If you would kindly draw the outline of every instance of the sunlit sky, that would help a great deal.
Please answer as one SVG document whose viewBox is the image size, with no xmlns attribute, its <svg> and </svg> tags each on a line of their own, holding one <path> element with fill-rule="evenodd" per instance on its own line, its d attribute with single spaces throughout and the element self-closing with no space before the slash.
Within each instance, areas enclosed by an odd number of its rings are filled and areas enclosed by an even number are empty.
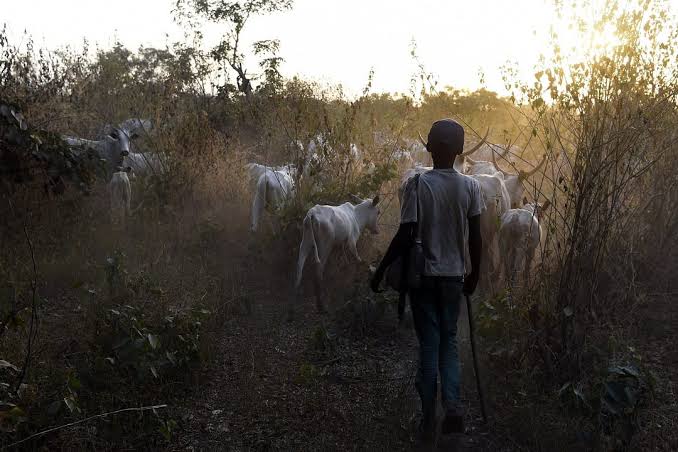
<svg viewBox="0 0 678 452">
<path fill-rule="evenodd" d="M 486 88 L 504 93 L 500 67 L 508 61 L 518 61 L 523 76 L 528 76 L 546 42 L 548 27 L 554 16 L 552 0 L 478 0 L 468 1 L 444 0 L 296 0 L 292 10 L 252 19 L 246 26 L 244 44 L 261 39 L 277 39 L 281 40 L 282 71 L 285 76 L 299 75 L 319 82 L 341 83 L 350 96 L 359 93 L 366 82 L 370 68 L 374 69 L 373 91 L 408 92 L 416 66 L 410 55 L 411 41 L 416 41 L 418 55 L 426 70 L 436 76 L 441 86 L 449 85 L 456 88 L 475 89 L 481 86 L 479 72 L 484 72 Z M 173 20 L 171 13 L 175 0 L 21 0 L 0 0 L 0 23 L 5 22 L 14 41 L 23 39 L 24 29 L 33 36 L 38 47 L 54 48 L 65 45 L 80 47 L 84 38 L 102 48 L 110 47 L 116 39 L 134 50 L 141 45 L 162 47 L 168 42 L 183 39 L 183 30 Z M 218 42 L 223 26 L 205 23 L 204 32 L 207 47 Z M 249 66 L 256 71 L 256 60 L 251 59 Z"/>
</svg>

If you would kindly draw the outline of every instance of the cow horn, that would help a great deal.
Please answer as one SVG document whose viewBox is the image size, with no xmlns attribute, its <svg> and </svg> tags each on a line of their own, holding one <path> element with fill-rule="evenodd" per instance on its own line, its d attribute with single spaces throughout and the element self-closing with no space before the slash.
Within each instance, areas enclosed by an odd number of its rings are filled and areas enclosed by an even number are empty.
<svg viewBox="0 0 678 452">
<path fill-rule="evenodd" d="M 349 196 L 352 200 L 353 202 L 358 203 L 358 204 L 363 202 L 363 200 L 359 197 L 353 194 L 349 194 Z"/>
<path fill-rule="evenodd" d="M 423 138 L 420 132 L 418 132 L 418 137 L 420 141 L 423 145 L 425 147 L 427 147 L 427 143 Z"/>
<path fill-rule="evenodd" d="M 489 126 L 484 136 L 479 143 L 470 150 L 466 152 L 461 153 L 460 156 L 465 157 L 473 153 L 479 149 L 485 142 L 489 133 L 490 129 Z"/>
<path fill-rule="evenodd" d="M 547 154 L 545 153 L 540 163 L 532 170 L 527 172 L 525 171 L 520 171 L 519 176 L 520 179 L 523 180 L 533 175 L 538 171 L 539 171 L 546 161 L 547 159 Z"/>
</svg>

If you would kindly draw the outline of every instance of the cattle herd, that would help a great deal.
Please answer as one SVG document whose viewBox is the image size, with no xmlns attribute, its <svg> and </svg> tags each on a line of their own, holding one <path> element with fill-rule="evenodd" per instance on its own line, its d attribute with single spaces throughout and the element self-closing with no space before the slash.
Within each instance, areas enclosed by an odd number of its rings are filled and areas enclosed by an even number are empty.
<svg viewBox="0 0 678 452">
<path fill-rule="evenodd" d="M 546 156 L 530 171 L 518 171 L 514 173 L 503 170 L 497 162 L 496 155 L 507 162 L 516 148 L 503 147 L 487 142 L 487 134 L 472 148 L 457 157 L 454 165 L 456 170 L 478 181 L 487 208 L 481 215 L 481 232 L 484 243 L 480 287 L 481 291 L 491 290 L 492 283 L 503 278 L 512 285 L 519 271 L 527 278 L 536 251 L 543 236 L 539 219 L 551 202 L 529 202 L 525 196 L 525 184 L 546 163 Z M 321 294 L 323 272 L 334 248 L 343 247 L 360 262 L 356 244 L 365 229 L 376 234 L 379 198 L 378 194 L 372 199 L 354 199 L 338 206 L 316 205 L 309 210 L 303 220 L 295 282 L 295 287 L 300 288 L 305 264 L 309 257 L 314 267 L 313 275 L 318 309 L 323 309 Z M 109 180 L 108 187 L 112 222 L 120 224 L 132 213 L 131 204 L 132 190 L 130 178 L 166 173 L 169 164 L 163 154 L 151 152 L 138 152 L 130 145 L 142 133 L 150 130 L 151 124 L 149 120 L 129 119 L 116 126 L 107 126 L 101 140 L 89 140 L 67 136 L 62 137 L 75 152 L 86 150 L 94 151 L 104 164 Z M 295 143 L 306 156 L 302 165 L 291 164 L 272 166 L 252 162 L 245 165 L 252 197 L 250 230 L 253 234 L 258 231 L 264 212 L 280 212 L 294 197 L 297 184 L 302 177 L 307 177 L 314 165 L 318 165 L 322 159 L 317 151 L 319 137 L 307 144 Z M 412 157 L 422 150 L 411 143 L 405 148 L 394 150 L 391 155 L 403 172 L 398 193 L 401 203 L 403 190 L 410 177 L 433 169 L 420 163 Z M 361 162 L 361 154 L 357 145 L 351 145 L 344 163 Z M 374 164 L 367 164 L 362 170 L 368 173 L 374 170 Z M 482 160 L 473 159 L 470 155 L 481 156 Z"/>
<path fill-rule="evenodd" d="M 525 183 L 542 168 L 546 161 L 546 156 L 530 171 L 507 172 L 497 164 L 496 154 L 506 160 L 516 151 L 514 147 L 503 148 L 486 142 L 489 129 L 484 138 L 473 148 L 457 157 L 454 169 L 476 179 L 479 183 L 487 209 L 481 214 L 481 231 L 484 241 L 483 276 L 480 286 L 483 291 L 492 291 L 492 282 L 504 278 L 512 285 L 519 271 L 527 278 L 535 252 L 543 238 L 539 221 L 541 213 L 549 207 L 549 200 L 542 204 L 528 201 L 525 196 Z M 316 205 L 308 211 L 303 221 L 302 235 L 296 272 L 295 287 L 300 288 L 305 262 L 310 258 L 315 270 L 313 275 L 318 309 L 323 310 L 321 293 L 323 273 L 332 250 L 338 247 L 343 247 L 360 262 L 356 244 L 364 229 L 377 234 L 377 224 L 379 195 L 372 199 L 356 199 L 338 206 Z M 276 211 L 283 208 L 293 198 L 295 191 L 295 181 L 307 173 L 309 164 L 300 169 L 291 164 L 274 167 L 249 162 L 246 166 L 252 183 L 253 197 L 251 213 L 251 231 L 256 232 L 264 211 Z M 412 176 L 434 169 L 415 161 L 411 156 L 417 153 L 412 149 L 398 149 L 393 152 L 391 158 L 398 162 L 403 172 L 398 193 L 401 203 L 404 187 Z M 319 158 L 315 152 L 315 144 L 312 140 L 307 148 L 306 161 L 312 163 Z M 347 158 L 359 160 L 360 150 L 353 144 Z M 488 155 L 490 160 L 474 160 L 469 156 L 476 153 Z"/>
</svg>

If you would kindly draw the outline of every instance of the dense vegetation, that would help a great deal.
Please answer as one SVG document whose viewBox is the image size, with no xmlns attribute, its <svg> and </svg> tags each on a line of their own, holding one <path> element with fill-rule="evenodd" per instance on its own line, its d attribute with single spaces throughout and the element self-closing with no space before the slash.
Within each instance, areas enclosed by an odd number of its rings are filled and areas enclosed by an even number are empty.
<svg viewBox="0 0 678 452">
<path fill-rule="evenodd" d="M 510 162 L 499 162 L 508 170 L 528 168 L 546 153 L 546 170 L 527 184 L 530 198 L 550 202 L 538 264 L 525 285 L 481 297 L 477 312 L 487 379 L 495 420 L 489 433 L 508 449 L 676 449 L 675 349 L 660 341 L 675 334 L 675 321 L 663 337 L 651 329 L 664 327 L 673 314 L 678 263 L 678 68 L 678 27 L 666 4 L 660 1 L 605 2 L 595 24 L 582 22 L 588 4 L 572 7 L 555 2 L 563 17 L 590 34 L 612 27 L 619 42 L 592 50 L 581 62 L 568 59 L 554 37 L 553 53 L 543 57 L 530 82 L 518 80 L 511 68 L 505 68 L 507 99 L 485 89 L 472 92 L 436 86 L 422 64 L 406 97 L 371 92 L 369 74 L 362 96 L 349 100 L 340 89 L 283 77 L 276 40 L 255 43 L 258 73 L 252 73 L 238 39 L 250 16 L 290 9 L 289 0 L 235 1 L 177 1 L 175 13 L 193 39 L 163 48 L 62 50 L 50 52 L 11 42 L 0 32 L 0 427 L 3 448 L 52 427 L 123 409 L 132 410 L 32 438 L 18 447 L 121 449 L 125 447 L 169 448 L 188 445 L 177 437 L 190 437 L 191 414 L 180 410 L 209 375 L 219 340 L 273 305 L 296 299 L 290 284 L 303 214 L 313 203 L 342 203 L 352 195 L 385 197 L 380 237 L 362 243 L 365 263 L 348 271 L 338 263 L 331 282 L 337 320 L 301 317 L 293 328 L 309 332 L 307 355 L 323 364 L 303 363 L 290 378 L 297 391 L 306 393 L 336 376 L 321 369 L 355 352 L 330 329 L 371 341 L 393 320 L 391 297 L 367 293 L 368 264 L 379 258 L 397 221 L 397 188 L 403 168 L 395 158 L 398 150 L 417 149 L 415 138 L 437 118 L 455 117 L 465 125 L 472 143 L 490 126 L 489 140 L 517 151 Z M 149 118 L 154 127 L 134 145 L 166 154 L 169 171 L 133 182 L 133 203 L 138 210 L 125 230 L 110 225 L 104 173 L 91 154 L 73 152 L 61 135 L 96 138 L 106 126 L 130 118 Z M 320 162 L 308 178 L 298 178 L 299 189 L 292 205 L 278 213 L 282 230 L 251 237 L 247 229 L 250 195 L 243 164 L 250 161 L 272 164 L 304 161 L 305 151 L 297 146 L 321 134 L 325 140 Z M 227 31 L 217 49 L 203 49 L 197 19 L 221 22 Z M 246 433 L 240 447 L 281 448 L 252 435 Z M 382 446 L 376 435 L 359 439 L 365 448 Z M 353 142 L 363 151 L 359 162 L 349 158 Z M 392 404 L 403 415 L 410 408 Z"/>
</svg>

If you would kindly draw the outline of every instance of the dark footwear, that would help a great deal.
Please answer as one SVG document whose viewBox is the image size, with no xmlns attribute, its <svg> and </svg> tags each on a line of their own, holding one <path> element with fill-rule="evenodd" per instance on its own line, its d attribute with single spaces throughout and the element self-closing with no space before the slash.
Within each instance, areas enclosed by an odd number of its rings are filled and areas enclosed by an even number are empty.
<svg viewBox="0 0 678 452">
<path fill-rule="evenodd" d="M 448 413 L 445 417 L 442 423 L 441 427 L 441 431 L 443 434 L 464 433 L 464 427 L 463 416 L 451 413 Z"/>
<path fill-rule="evenodd" d="M 437 435 L 437 431 L 435 423 L 432 424 L 421 421 L 416 429 L 415 444 L 416 450 L 430 450 L 434 449 L 436 445 Z"/>
</svg>

